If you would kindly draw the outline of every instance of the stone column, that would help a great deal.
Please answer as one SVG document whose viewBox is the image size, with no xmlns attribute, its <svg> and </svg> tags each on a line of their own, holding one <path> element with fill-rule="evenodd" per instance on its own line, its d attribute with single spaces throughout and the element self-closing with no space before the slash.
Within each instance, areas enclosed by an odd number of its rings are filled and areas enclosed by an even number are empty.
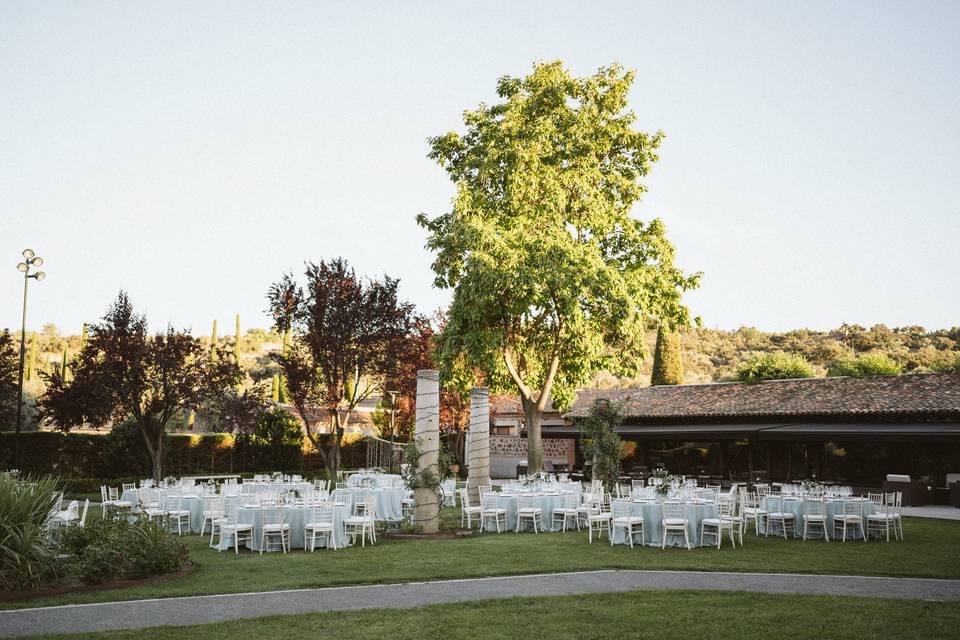
<svg viewBox="0 0 960 640">
<path fill-rule="evenodd" d="M 415 438 L 420 451 L 419 464 L 420 470 L 432 469 L 434 476 L 439 475 L 439 372 L 435 370 L 417 370 L 416 419 Z M 413 522 L 421 527 L 424 533 L 434 533 L 438 530 L 440 505 L 437 490 L 430 488 L 417 488 L 414 492 L 414 507 Z"/>
<path fill-rule="evenodd" d="M 468 469 L 468 482 L 467 486 L 471 504 L 479 504 L 479 487 L 490 485 L 489 466 L 489 392 L 487 388 L 475 387 L 470 392 L 470 425 L 468 435 L 469 448 Z"/>
</svg>

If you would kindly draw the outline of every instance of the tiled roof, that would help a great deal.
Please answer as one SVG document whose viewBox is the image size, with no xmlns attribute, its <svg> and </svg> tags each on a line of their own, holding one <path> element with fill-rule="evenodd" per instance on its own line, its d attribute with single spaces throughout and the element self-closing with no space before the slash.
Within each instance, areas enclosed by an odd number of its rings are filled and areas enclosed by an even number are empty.
<svg viewBox="0 0 960 640">
<path fill-rule="evenodd" d="M 762 417 L 782 418 L 834 419 L 911 418 L 960 421 L 960 373 L 931 373 L 865 378 L 831 377 L 761 382 L 757 384 L 738 383 L 662 386 L 625 390 L 585 390 L 578 392 L 576 403 L 564 417 L 575 418 L 586 416 L 595 399 L 603 398 L 621 402 L 629 422 L 660 422 L 678 420 L 698 422 L 720 420 L 755 420 Z"/>
</svg>

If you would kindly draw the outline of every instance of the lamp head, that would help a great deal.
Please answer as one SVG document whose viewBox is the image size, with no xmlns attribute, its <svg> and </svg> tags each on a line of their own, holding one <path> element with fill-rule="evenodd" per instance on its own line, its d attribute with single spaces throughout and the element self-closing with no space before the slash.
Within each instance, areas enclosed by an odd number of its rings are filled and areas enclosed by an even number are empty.
<svg viewBox="0 0 960 640">
<path fill-rule="evenodd" d="M 34 251 L 28 248 L 22 252 L 23 257 L 28 261 L 34 257 L 35 255 Z"/>
<path fill-rule="evenodd" d="M 43 259 L 39 256 L 35 256 L 28 262 L 31 264 L 36 267 L 40 267 L 43 263 Z"/>
<path fill-rule="evenodd" d="M 37 281 L 41 281 L 45 279 L 45 273 L 41 271 L 42 272 L 38 272 L 31 277 L 35 277 Z"/>
<path fill-rule="evenodd" d="M 18 262 L 17 268 L 19 272 L 25 273 L 28 271 L 29 267 L 27 263 L 23 262 L 19 263 Z"/>
</svg>

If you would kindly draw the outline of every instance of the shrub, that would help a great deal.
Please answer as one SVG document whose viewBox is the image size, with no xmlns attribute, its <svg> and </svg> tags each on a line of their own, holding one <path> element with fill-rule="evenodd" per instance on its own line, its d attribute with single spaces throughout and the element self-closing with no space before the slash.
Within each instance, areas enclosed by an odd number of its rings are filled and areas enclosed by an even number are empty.
<svg viewBox="0 0 960 640">
<path fill-rule="evenodd" d="M 753 383 L 768 380 L 804 378 L 814 377 L 814 371 L 812 366 L 802 355 L 781 351 L 753 353 L 737 367 L 737 379 L 743 382 Z"/>
<path fill-rule="evenodd" d="M 877 352 L 864 354 L 852 359 L 839 360 L 831 365 L 828 370 L 828 376 L 845 376 L 857 378 L 898 375 L 902 372 L 901 366 L 890 357 L 882 353 Z"/>
<path fill-rule="evenodd" d="M 134 579 L 170 573 L 180 568 L 189 558 L 187 548 L 181 540 L 167 531 L 162 525 L 144 518 L 131 521 L 121 520 L 92 520 L 83 528 L 71 526 L 63 529 L 61 536 L 62 550 L 71 556 L 70 566 L 73 573 L 84 583 L 95 584 L 118 579 Z"/>
<path fill-rule="evenodd" d="M 50 477 L 32 478 L 28 476 L 18 482 L 8 475 L 0 475 L 0 581 L 4 590 L 16 590 L 37 587 L 54 573 L 56 568 L 54 562 L 55 550 L 49 539 L 46 529 L 59 491 L 57 480 Z"/>
<path fill-rule="evenodd" d="M 930 369 L 935 372 L 941 372 L 960 373 L 960 352 L 954 351 L 947 351 L 940 354 L 930 366 Z"/>
</svg>

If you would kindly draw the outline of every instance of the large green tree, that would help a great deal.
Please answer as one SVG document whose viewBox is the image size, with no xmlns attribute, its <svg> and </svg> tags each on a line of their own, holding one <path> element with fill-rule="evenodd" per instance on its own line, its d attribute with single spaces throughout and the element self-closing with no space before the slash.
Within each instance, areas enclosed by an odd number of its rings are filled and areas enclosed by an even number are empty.
<svg viewBox="0 0 960 640">
<path fill-rule="evenodd" d="M 659 219 L 645 223 L 629 215 L 645 188 L 638 180 L 648 173 L 664 134 L 650 134 L 634 130 L 635 114 L 626 107 L 634 74 L 614 64 L 587 78 L 575 78 L 558 62 L 536 64 L 527 78 L 501 77 L 496 90 L 503 102 L 465 112 L 466 133 L 450 133 L 431 139 L 431 155 L 446 171 L 458 190 L 451 211 L 431 219 L 420 213 L 417 221 L 429 231 L 427 246 L 435 252 L 435 285 L 454 289 L 448 322 L 439 339 L 441 367 L 448 376 L 464 381 L 463 371 L 481 370 L 491 387 L 519 391 L 528 433 L 528 469 L 542 469 L 541 417 L 550 402 L 560 410 L 570 406 L 576 389 L 600 370 L 635 376 L 645 355 L 644 324 L 648 320 L 679 325 L 689 322 L 680 293 L 697 285 L 698 275 L 688 276 L 673 266 L 674 250 Z"/>
</svg>

